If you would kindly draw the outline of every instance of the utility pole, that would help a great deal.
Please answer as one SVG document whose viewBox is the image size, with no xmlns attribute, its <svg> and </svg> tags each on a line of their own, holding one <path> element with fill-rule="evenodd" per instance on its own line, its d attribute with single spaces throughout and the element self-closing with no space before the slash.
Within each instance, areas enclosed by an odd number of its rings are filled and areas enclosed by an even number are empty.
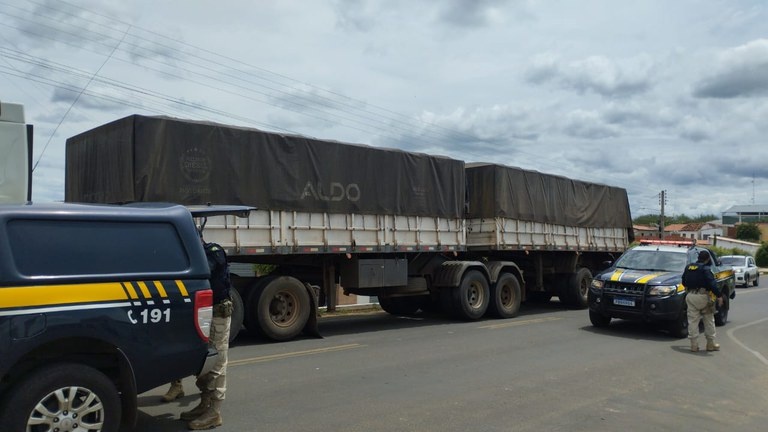
<svg viewBox="0 0 768 432">
<path fill-rule="evenodd" d="M 665 206 L 667 198 L 666 194 L 666 190 L 662 190 L 659 195 L 660 208 L 661 208 L 660 214 L 659 225 L 659 237 L 662 241 L 664 238 L 665 216 Z"/>
</svg>

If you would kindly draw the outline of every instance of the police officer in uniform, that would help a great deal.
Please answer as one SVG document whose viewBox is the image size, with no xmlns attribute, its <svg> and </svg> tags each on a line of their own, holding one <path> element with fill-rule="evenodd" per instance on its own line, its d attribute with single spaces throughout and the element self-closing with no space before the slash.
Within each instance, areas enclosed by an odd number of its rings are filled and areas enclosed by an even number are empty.
<svg viewBox="0 0 768 432">
<path fill-rule="evenodd" d="M 721 293 L 711 270 L 711 257 L 708 251 L 703 250 L 699 252 L 697 262 L 688 265 L 683 273 L 682 282 L 686 289 L 686 296 L 688 327 L 688 331 L 692 352 L 699 352 L 698 340 L 699 336 L 699 323 L 703 318 L 705 335 L 707 342 L 706 351 L 719 351 L 720 345 L 715 342 L 715 324 L 714 320 L 715 306 L 715 301 L 722 302 Z"/>
<path fill-rule="evenodd" d="M 218 359 L 211 371 L 206 374 L 197 377 L 196 386 L 201 390 L 201 400 L 195 408 L 181 413 L 181 420 L 189 421 L 188 426 L 190 430 L 199 430 L 215 428 L 223 424 L 221 413 L 221 404 L 225 398 L 226 388 L 226 375 L 228 352 L 228 345 L 233 304 L 229 294 L 231 287 L 228 264 L 225 251 L 217 244 L 203 242 L 205 251 L 211 273 L 210 282 L 213 293 L 213 319 L 209 342 L 218 352 Z M 172 383 L 163 400 L 170 401 L 184 395 L 183 388 L 180 380 Z"/>
</svg>

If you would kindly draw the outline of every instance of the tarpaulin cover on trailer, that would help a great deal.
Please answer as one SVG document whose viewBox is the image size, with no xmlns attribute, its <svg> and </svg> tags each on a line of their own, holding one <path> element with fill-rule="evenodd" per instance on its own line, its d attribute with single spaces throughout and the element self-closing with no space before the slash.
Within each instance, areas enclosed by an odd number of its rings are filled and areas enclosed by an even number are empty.
<svg viewBox="0 0 768 432">
<path fill-rule="evenodd" d="M 254 206 L 260 209 L 340 213 L 413 215 L 462 218 L 465 193 L 464 162 L 444 157 L 266 132 L 255 129 L 164 117 L 132 115 L 98 127 L 68 139 L 66 145 L 65 200 L 69 202 L 114 203 L 161 201 L 190 205 L 211 204 L 233 204 Z"/>
<path fill-rule="evenodd" d="M 469 207 L 468 218 L 491 218 L 498 217 L 578 227 L 595 227 L 632 228 L 632 222 L 626 189 L 581 181 L 534 171 L 494 164 L 473 163 L 466 166 Z"/>
</svg>

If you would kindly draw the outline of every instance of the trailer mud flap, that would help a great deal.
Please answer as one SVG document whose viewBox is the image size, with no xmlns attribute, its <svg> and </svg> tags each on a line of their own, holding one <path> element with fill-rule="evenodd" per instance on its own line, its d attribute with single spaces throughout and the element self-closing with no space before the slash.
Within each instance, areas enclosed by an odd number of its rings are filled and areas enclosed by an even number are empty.
<svg viewBox="0 0 768 432">
<path fill-rule="evenodd" d="M 320 287 L 306 283 L 305 282 L 305 287 L 310 297 L 311 309 L 306 323 L 303 329 L 303 332 L 308 335 L 323 338 L 319 331 L 318 320 L 318 308 Z"/>
</svg>

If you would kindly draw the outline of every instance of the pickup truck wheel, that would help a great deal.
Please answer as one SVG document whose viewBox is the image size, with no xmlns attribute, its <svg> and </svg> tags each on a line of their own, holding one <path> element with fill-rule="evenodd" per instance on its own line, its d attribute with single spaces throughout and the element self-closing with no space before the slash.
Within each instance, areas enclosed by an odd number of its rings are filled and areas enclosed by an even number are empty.
<svg viewBox="0 0 768 432">
<path fill-rule="evenodd" d="M 753 281 L 753 286 L 757 287 L 759 284 L 759 271 L 756 275 L 754 280 Z"/>
<path fill-rule="evenodd" d="M 608 327 L 610 323 L 612 318 L 610 316 L 606 316 L 602 314 L 597 312 L 589 311 L 589 315 L 590 321 L 594 327 L 598 327 L 602 328 L 604 327 Z"/>
<path fill-rule="evenodd" d="M 231 319 L 229 338 L 229 343 L 231 343 L 242 329 L 244 321 L 244 305 L 242 297 L 236 289 L 232 288 L 230 291 L 230 295 L 233 303 L 233 311 Z"/>
<path fill-rule="evenodd" d="M 48 366 L 34 372 L 15 387 L 12 399 L 7 402 L 4 416 L 0 421 L 3 430 L 14 431 L 88 431 L 117 432 L 120 424 L 121 407 L 117 389 L 110 379 L 98 370 L 80 364 L 62 363 Z"/>
<path fill-rule="evenodd" d="M 301 333 L 306 324 L 309 317 L 311 306 L 309 295 L 302 283 L 294 277 L 286 276 L 274 276 L 264 280 L 259 285 L 258 289 L 253 290 L 249 298 L 249 305 L 255 314 L 251 319 L 255 319 L 257 332 L 267 338 L 277 341 L 284 341 L 292 339 Z"/>
<path fill-rule="evenodd" d="M 483 274 L 476 270 L 469 270 L 463 277 L 460 286 L 453 291 L 454 312 L 459 319 L 476 320 L 482 317 L 487 310 L 489 304 L 490 292 L 487 280 Z"/>
<path fill-rule="evenodd" d="M 490 302 L 488 310 L 492 315 L 501 318 L 511 318 L 517 315 L 519 311 L 521 303 L 521 287 L 516 277 L 510 273 L 502 273 L 490 291 Z"/>
<path fill-rule="evenodd" d="M 745 274 L 744 277 L 744 288 L 747 288 L 750 284 L 750 279 L 749 274 Z"/>
<path fill-rule="evenodd" d="M 669 332 L 673 337 L 678 338 L 684 338 L 688 336 L 688 326 L 687 309 L 683 308 L 680 313 L 677 319 L 673 320 L 668 324 L 668 328 Z"/>
<path fill-rule="evenodd" d="M 714 316 L 715 324 L 717 326 L 724 326 L 727 322 L 728 318 L 730 298 L 727 296 L 723 296 L 723 305 L 718 308 Z"/>
</svg>

